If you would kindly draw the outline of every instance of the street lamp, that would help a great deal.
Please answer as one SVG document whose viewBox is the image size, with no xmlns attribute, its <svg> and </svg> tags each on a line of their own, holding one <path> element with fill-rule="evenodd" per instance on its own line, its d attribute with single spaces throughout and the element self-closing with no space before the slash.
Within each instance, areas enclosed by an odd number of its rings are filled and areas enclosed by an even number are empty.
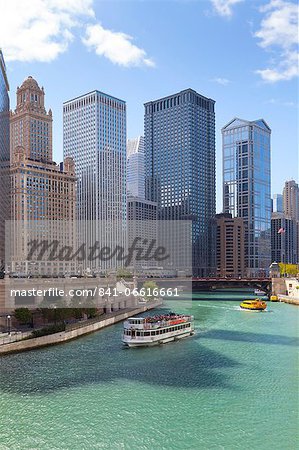
<svg viewBox="0 0 299 450">
<path fill-rule="evenodd" d="M 55 304 L 54 306 L 54 325 L 58 324 L 57 323 L 57 316 L 56 313 L 57 315 L 56 310 L 57 306 Z"/>
<path fill-rule="evenodd" d="M 9 315 L 8 314 L 6 318 L 7 320 L 7 325 L 6 323 L 7 327 L 5 328 L 7 328 L 7 332 L 9 336 L 11 333 L 11 316 Z"/>
</svg>

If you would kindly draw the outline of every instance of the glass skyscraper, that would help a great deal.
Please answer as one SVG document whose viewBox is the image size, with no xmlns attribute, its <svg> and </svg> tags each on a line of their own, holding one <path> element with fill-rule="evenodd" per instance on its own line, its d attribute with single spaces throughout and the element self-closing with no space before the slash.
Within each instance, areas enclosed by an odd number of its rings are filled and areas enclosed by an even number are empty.
<svg viewBox="0 0 299 450">
<path fill-rule="evenodd" d="M 273 195 L 272 204 L 272 212 L 278 212 L 282 213 L 283 211 L 283 195 L 281 194 L 275 194 Z"/>
<path fill-rule="evenodd" d="M 127 144 L 127 195 L 142 198 L 140 199 L 145 199 L 145 172 L 144 149 L 144 139 L 142 135 L 137 138 L 133 139 L 128 139 Z"/>
<path fill-rule="evenodd" d="M 63 127 L 64 156 L 70 156 L 74 160 L 77 179 L 77 218 L 81 223 L 81 238 L 87 244 L 93 245 L 96 241 L 111 248 L 117 245 L 125 247 L 126 243 L 126 105 L 124 101 L 96 90 L 63 103 Z M 84 263 L 88 268 L 100 269 L 115 268 L 117 260 L 109 260 L 99 268 L 98 261 Z"/>
<path fill-rule="evenodd" d="M 254 276 L 263 275 L 268 271 L 271 260 L 271 184 L 270 157 L 270 139 L 271 131 L 265 120 L 248 121 L 235 118 L 222 128 L 223 152 L 223 212 L 231 213 L 233 217 L 243 217 L 245 225 L 245 256 L 248 276 Z"/>
<path fill-rule="evenodd" d="M 145 103 L 145 153 L 146 175 L 146 198 L 158 203 L 158 218 L 165 220 L 192 220 L 193 274 L 200 276 L 209 276 L 215 272 L 215 240 L 212 223 L 215 215 L 215 123 L 214 100 L 204 97 L 191 89 L 187 89 L 167 97 Z"/>
<path fill-rule="evenodd" d="M 3 55 L 0 49 L 0 128 L 0 161 L 5 161 L 9 160 L 10 151 L 9 142 L 9 96 L 8 94 L 9 90 L 9 86 L 6 72 L 6 68 Z"/>
<path fill-rule="evenodd" d="M 10 155 L 9 122 L 9 94 L 8 96 L 9 86 L 6 72 L 6 68 L 2 52 L 0 49 L 0 273 L 3 269 L 4 259 L 4 250 L 5 220 L 10 218 L 10 194 L 9 190 L 10 186 L 9 173 Z"/>
</svg>

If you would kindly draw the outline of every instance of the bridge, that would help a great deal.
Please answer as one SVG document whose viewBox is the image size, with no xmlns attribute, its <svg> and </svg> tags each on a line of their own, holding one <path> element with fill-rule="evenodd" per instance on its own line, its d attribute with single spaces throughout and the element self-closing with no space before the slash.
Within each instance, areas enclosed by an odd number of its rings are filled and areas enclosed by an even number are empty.
<svg viewBox="0 0 299 450">
<path fill-rule="evenodd" d="M 156 282 L 159 286 L 168 287 L 185 287 L 186 290 L 191 289 L 191 282 L 193 291 L 204 291 L 220 289 L 258 289 L 264 291 L 268 296 L 271 295 L 272 279 L 268 277 L 245 278 L 217 277 L 208 277 L 204 278 L 198 277 L 170 277 L 172 278 L 164 277 L 152 277 L 148 278 L 142 277 L 138 279 L 138 284 L 140 288 L 144 282 L 151 280 Z"/>
<path fill-rule="evenodd" d="M 225 289 L 233 288 L 235 289 L 239 288 L 242 289 L 246 288 L 259 289 L 263 291 L 268 295 L 272 294 L 271 293 L 271 288 L 272 282 L 271 278 L 267 277 L 251 278 L 223 278 L 219 277 L 211 278 L 204 278 L 192 277 L 192 286 L 194 290 Z"/>
</svg>

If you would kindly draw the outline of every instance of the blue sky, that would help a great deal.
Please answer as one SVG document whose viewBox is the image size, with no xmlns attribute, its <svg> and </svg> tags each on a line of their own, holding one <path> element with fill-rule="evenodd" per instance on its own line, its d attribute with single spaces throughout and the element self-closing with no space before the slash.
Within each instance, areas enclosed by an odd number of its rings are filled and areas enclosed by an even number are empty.
<svg viewBox="0 0 299 450">
<path fill-rule="evenodd" d="M 221 128 L 235 116 L 250 120 L 264 118 L 272 130 L 272 193 L 281 192 L 285 180 L 293 178 L 298 181 L 298 130 L 297 126 L 298 74 L 298 17 L 297 2 L 290 0 L 184 0 L 154 1 L 30 0 L 16 1 L 0 0 L 0 43 L 6 60 L 11 90 L 11 108 L 15 107 L 15 89 L 30 74 L 46 89 L 46 107 L 52 109 L 54 117 L 54 158 L 58 161 L 62 159 L 63 152 L 62 133 L 62 102 L 92 90 L 97 89 L 126 100 L 128 137 L 134 137 L 143 133 L 143 103 L 189 87 L 216 101 L 217 183 L 217 210 L 221 211 Z"/>
</svg>

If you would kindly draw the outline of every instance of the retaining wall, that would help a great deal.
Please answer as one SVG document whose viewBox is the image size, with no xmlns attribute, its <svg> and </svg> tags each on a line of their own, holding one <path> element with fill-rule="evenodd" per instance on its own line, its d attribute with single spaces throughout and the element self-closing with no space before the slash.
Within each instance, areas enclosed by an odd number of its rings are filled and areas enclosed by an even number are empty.
<svg viewBox="0 0 299 450">
<path fill-rule="evenodd" d="M 37 348 L 63 343 L 80 337 L 87 334 L 97 331 L 103 328 L 124 320 L 130 317 L 160 306 L 162 302 L 158 301 L 145 306 L 141 306 L 122 313 L 118 313 L 117 315 L 103 319 L 97 322 L 69 331 L 60 332 L 50 335 L 10 343 L 1 345 L 0 348 L 0 356 L 10 353 L 19 352 L 36 349 Z"/>
<path fill-rule="evenodd" d="M 282 302 L 291 304 L 299 306 L 299 299 L 297 298 L 287 296 L 279 295 L 278 296 L 279 300 Z"/>
</svg>

